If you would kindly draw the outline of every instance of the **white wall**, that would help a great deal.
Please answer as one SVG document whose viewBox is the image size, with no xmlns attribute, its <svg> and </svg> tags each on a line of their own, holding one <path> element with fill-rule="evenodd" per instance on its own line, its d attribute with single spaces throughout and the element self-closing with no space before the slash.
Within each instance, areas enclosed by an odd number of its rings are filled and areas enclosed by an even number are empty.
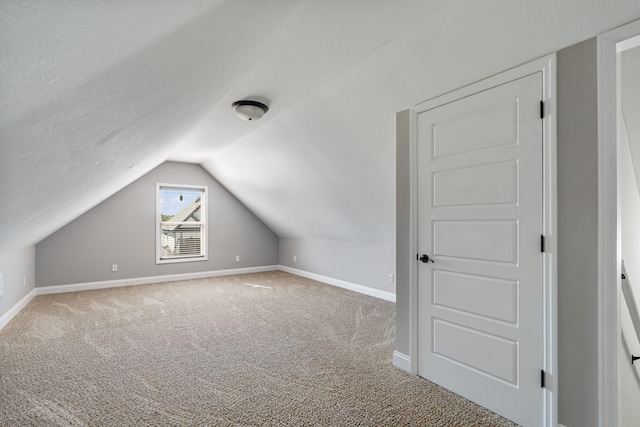
<svg viewBox="0 0 640 427">
<path fill-rule="evenodd" d="M 30 292 L 34 289 L 35 283 L 35 245 L 26 247 L 0 253 L 0 272 L 3 276 L 4 288 L 4 292 L 2 298 L 0 298 L 0 319 L 15 305 Z"/>
<path fill-rule="evenodd" d="M 629 280 L 636 296 L 640 295 L 640 193 L 638 189 L 630 147 L 626 132 L 626 126 L 622 126 L 622 132 L 618 155 L 621 216 L 621 232 L 622 254 Z M 621 427 L 634 427 L 640 425 L 640 380 L 638 376 L 640 372 L 640 361 L 631 366 L 630 359 L 631 355 L 640 356 L 640 344 L 634 330 L 626 302 L 622 297 L 621 306 L 621 318 L 622 340 L 619 347 L 618 365 L 620 386 Z M 636 307 L 640 307 L 640 301 L 636 301 Z"/>
</svg>

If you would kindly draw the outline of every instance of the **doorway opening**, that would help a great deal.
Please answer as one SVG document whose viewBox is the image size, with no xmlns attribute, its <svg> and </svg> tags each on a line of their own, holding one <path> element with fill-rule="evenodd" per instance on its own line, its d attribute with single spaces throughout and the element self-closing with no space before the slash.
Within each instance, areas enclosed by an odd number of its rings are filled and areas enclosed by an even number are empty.
<svg viewBox="0 0 640 427">
<path fill-rule="evenodd" d="M 634 371 L 625 365 L 630 342 L 624 342 L 621 332 L 621 316 L 628 331 L 629 310 L 633 304 L 628 306 L 622 295 L 623 228 L 623 216 L 628 217 L 633 187 L 632 179 L 633 163 L 624 115 L 621 95 L 623 86 L 622 59 L 640 45 L 640 20 L 614 30 L 598 37 L 598 259 L 599 320 L 598 325 L 599 356 L 598 389 L 600 406 L 599 425 L 637 425 L 631 421 L 632 414 L 627 411 L 629 405 L 624 405 L 623 392 L 633 385 L 626 376 Z M 634 262 L 627 258 L 627 267 L 631 267 L 629 261 L 638 266 L 630 269 L 627 280 L 633 283 L 633 270 L 638 269 L 636 284 L 640 284 L 640 259 Z M 633 256 L 625 242 L 625 256 Z M 632 334 L 627 332 L 627 341 L 631 340 Z M 640 382 L 636 386 L 640 397 Z M 636 166 L 640 172 L 640 163 Z M 637 194 L 637 180 L 635 188 Z"/>
</svg>

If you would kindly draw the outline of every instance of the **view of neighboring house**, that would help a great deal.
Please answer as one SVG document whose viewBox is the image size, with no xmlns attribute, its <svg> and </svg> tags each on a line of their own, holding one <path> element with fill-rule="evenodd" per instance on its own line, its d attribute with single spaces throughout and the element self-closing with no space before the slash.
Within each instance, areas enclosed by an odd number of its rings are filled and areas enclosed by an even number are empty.
<svg viewBox="0 0 640 427">
<path fill-rule="evenodd" d="M 201 245 L 203 229 L 201 222 L 201 198 L 199 197 L 186 206 L 180 211 L 174 215 L 163 215 L 163 219 L 161 223 L 161 234 L 162 258 L 168 257 L 191 256 L 201 253 Z"/>
</svg>

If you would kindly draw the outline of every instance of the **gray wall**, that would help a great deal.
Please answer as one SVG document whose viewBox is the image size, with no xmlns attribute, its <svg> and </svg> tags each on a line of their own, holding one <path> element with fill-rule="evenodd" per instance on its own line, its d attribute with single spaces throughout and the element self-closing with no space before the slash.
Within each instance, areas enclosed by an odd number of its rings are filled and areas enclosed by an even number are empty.
<svg viewBox="0 0 640 427">
<path fill-rule="evenodd" d="M 280 243 L 280 264 L 286 266 L 376 289 L 388 292 L 395 293 L 395 284 L 388 280 L 390 274 L 395 274 L 395 247 L 391 245 L 368 245 L 350 242 L 314 239 L 301 239 L 281 238 Z M 293 261 L 294 254 L 297 260 Z"/>
<path fill-rule="evenodd" d="M 36 287 L 165 275 L 271 265 L 278 264 L 279 241 L 277 236 L 202 168 L 197 165 L 182 163 L 166 162 L 42 241 L 36 245 Z M 192 185 L 208 185 L 208 200 L 209 240 L 208 261 L 203 261 L 155 265 L 156 231 L 155 213 L 156 205 L 156 183 Z M 118 264 L 118 272 L 111 272 L 111 264 Z M 236 255 L 240 255 L 240 262 L 235 262 Z"/>
<path fill-rule="evenodd" d="M 410 181 L 411 165 L 410 150 L 410 110 L 406 110 L 396 114 L 396 266 L 397 270 L 396 299 L 396 337 L 395 350 L 410 357 L 410 289 L 412 268 L 415 268 L 411 251 L 410 232 L 410 216 L 411 202 Z"/>
<path fill-rule="evenodd" d="M 559 51 L 557 57 L 558 207 L 558 340 L 559 422 L 569 427 L 587 427 L 597 425 L 598 314 L 597 257 L 598 214 L 597 149 L 597 63 L 596 38 Z M 410 189 L 409 184 L 409 117 L 406 111 L 397 114 L 397 210 L 396 214 L 397 232 L 397 327 L 396 350 L 410 356 L 409 339 L 409 285 L 412 255 L 410 251 L 409 218 Z"/>
<path fill-rule="evenodd" d="M 598 173 L 597 82 L 597 44 L 594 38 L 557 52 L 557 102 L 558 220 L 558 342 L 559 422 L 570 427 L 579 426 L 584 427 L 597 426 L 598 390 L 597 385 L 598 355 Z"/>
<path fill-rule="evenodd" d="M 35 246 L 30 246 L 13 250 L 0 253 L 0 271 L 3 275 L 4 289 L 4 293 L 0 301 L 0 317 L 4 315 L 11 308 L 30 292 L 35 287 L 35 254 L 36 250 Z"/>
</svg>

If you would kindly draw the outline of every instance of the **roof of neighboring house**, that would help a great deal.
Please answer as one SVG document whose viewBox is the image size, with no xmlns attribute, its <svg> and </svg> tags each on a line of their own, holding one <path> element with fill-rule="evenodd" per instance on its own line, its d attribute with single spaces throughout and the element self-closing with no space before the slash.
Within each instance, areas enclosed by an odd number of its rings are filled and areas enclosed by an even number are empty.
<svg viewBox="0 0 640 427">
<path fill-rule="evenodd" d="M 201 221 L 194 215 L 201 211 L 201 199 L 199 196 L 198 198 L 186 206 L 180 211 L 177 213 L 170 219 L 169 224 L 163 225 L 163 229 L 170 231 L 174 231 L 177 229 L 185 229 L 186 227 L 182 224 L 178 224 L 172 227 L 170 224 L 172 223 L 193 222 L 197 222 Z"/>
</svg>

